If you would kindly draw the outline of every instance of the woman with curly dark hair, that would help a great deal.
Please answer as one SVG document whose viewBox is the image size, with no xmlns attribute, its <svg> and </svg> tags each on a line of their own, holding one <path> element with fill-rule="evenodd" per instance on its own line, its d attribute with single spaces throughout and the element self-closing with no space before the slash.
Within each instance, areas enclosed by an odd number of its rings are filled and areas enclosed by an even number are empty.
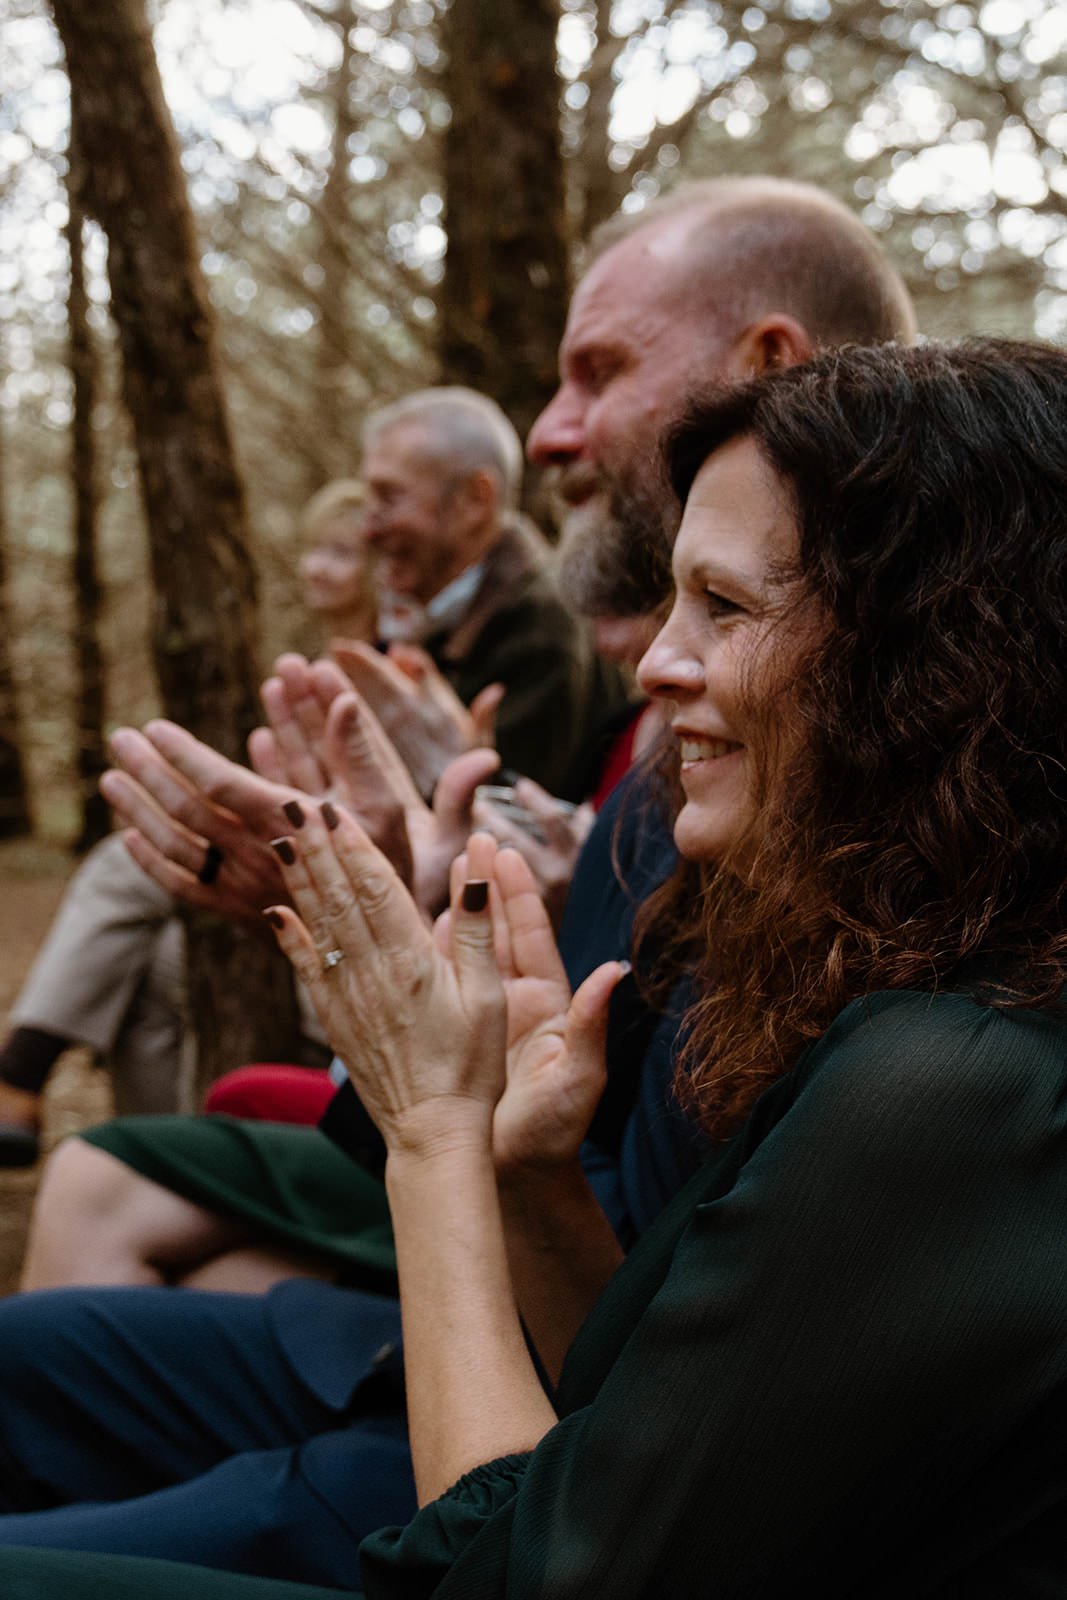
<svg viewBox="0 0 1067 1600">
<path fill-rule="evenodd" d="M 744 781 L 758 798 L 745 830 L 710 867 L 698 844 L 689 864 L 642 910 L 642 929 L 666 928 L 696 952 L 703 997 L 691 1012 L 681 1087 L 704 1121 L 720 1130 L 746 1113 L 753 1099 L 852 998 L 878 990 L 969 990 L 995 1006 L 1045 1007 L 1058 999 L 1067 963 L 1067 443 L 1059 422 L 1066 357 L 1051 347 L 974 340 L 962 348 L 841 352 L 694 406 L 671 442 L 673 484 L 684 502 L 709 455 L 730 445 L 756 454 L 796 520 L 796 540 L 777 586 L 784 612 L 774 638 L 802 636 L 806 617 L 820 619 L 779 690 L 781 712 L 748 743 Z M 683 594 L 674 619 L 646 658 L 645 673 L 656 670 L 685 610 Z M 729 597 L 706 596 L 730 634 L 738 608 Z M 754 855 L 752 870 L 738 872 L 737 855 Z M 689 812 L 677 822 L 683 852 Z M 714 769 L 721 788 L 731 763 Z"/>
<path fill-rule="evenodd" d="M 421 1508 L 413 1523 L 364 1541 L 361 1579 L 370 1600 L 645 1600 L 703 1595 L 748 1600 L 794 1592 L 860 1600 L 1039 1597 L 1067 1594 L 1067 1021 L 1061 1006 L 1067 960 L 1067 355 L 1037 346 L 987 342 L 960 349 L 841 351 L 696 405 L 670 446 L 685 512 L 675 551 L 676 602 L 640 670 L 646 689 L 672 705 L 678 845 L 689 866 L 647 911 L 699 996 L 686 1020 L 678 1088 L 716 1143 L 705 1165 L 622 1263 L 581 1175 L 576 1152 L 601 1086 L 605 1005 L 624 969 L 601 967 L 569 1003 L 547 922 L 521 858 L 477 834 L 455 868 L 451 919 L 432 946 L 408 897 L 356 824 L 326 804 L 279 846 L 295 907 L 271 916 L 385 1140 L 404 1318 L 410 1427 Z M 176 1596 L 185 1581 L 172 1565 L 6 1552 L 0 1571 L 18 1596 L 109 1594 Z M 324 1592 L 198 1572 L 200 1600 L 282 1600 Z"/>
</svg>

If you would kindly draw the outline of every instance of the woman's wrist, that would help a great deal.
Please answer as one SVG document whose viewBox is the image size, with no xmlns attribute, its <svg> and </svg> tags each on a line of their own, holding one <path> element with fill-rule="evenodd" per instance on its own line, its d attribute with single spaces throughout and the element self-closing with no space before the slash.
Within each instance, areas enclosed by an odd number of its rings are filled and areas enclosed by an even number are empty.
<svg viewBox="0 0 1067 1600">
<path fill-rule="evenodd" d="M 450 1098 L 441 1096 L 419 1103 L 393 1118 L 381 1130 L 387 1149 L 387 1173 L 438 1161 L 471 1158 L 491 1160 L 492 1106 L 467 1097 Z"/>
</svg>

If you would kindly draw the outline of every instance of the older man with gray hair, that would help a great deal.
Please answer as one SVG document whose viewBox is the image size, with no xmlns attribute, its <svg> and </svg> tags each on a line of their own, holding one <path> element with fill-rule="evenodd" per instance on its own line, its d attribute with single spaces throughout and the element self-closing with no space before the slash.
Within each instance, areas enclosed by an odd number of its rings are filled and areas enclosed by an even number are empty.
<svg viewBox="0 0 1067 1600">
<path fill-rule="evenodd" d="M 500 408 L 485 396 L 459 386 L 420 390 L 370 414 L 364 427 L 364 538 L 380 560 L 380 633 L 391 642 L 391 658 L 365 647 L 336 650 L 336 657 L 392 735 L 395 723 L 408 726 L 404 748 L 423 757 L 413 775 L 427 793 L 445 762 L 473 739 L 476 721 L 465 742 L 462 720 L 434 715 L 433 695 L 440 693 L 431 663 L 464 704 L 483 711 L 490 695 L 495 713 L 495 741 L 503 763 L 568 799 L 581 799 L 593 783 L 587 757 L 603 714 L 626 699 L 621 679 L 597 663 L 588 627 L 563 603 L 550 570 L 550 548 L 541 534 L 518 510 L 523 461 L 520 439 Z M 421 716 L 426 728 L 421 750 L 409 733 L 412 719 Z"/>
</svg>

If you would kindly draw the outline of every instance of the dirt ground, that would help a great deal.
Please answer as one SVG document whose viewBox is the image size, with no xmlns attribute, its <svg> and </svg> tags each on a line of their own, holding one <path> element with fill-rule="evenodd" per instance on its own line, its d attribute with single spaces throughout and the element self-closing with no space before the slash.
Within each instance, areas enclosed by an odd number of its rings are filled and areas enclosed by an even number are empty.
<svg viewBox="0 0 1067 1600">
<path fill-rule="evenodd" d="M 70 856 L 56 848 L 32 842 L 0 845 L 0 983 L 0 1023 L 6 1026 L 6 1016 L 47 929 L 75 863 Z M 46 1151 L 66 1135 L 110 1115 L 110 1092 L 106 1074 L 93 1068 L 88 1050 L 71 1050 L 62 1057 L 52 1075 L 45 1095 L 44 1144 Z M 16 1285 L 29 1213 L 40 1169 L 0 1172 L 0 1294 L 10 1293 Z"/>
</svg>

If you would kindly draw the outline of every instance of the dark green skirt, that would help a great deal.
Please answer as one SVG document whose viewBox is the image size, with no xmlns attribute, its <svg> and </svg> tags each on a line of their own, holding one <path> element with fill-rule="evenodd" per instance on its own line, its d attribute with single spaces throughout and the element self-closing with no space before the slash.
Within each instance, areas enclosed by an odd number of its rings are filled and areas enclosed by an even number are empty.
<svg viewBox="0 0 1067 1600">
<path fill-rule="evenodd" d="M 395 1258 L 385 1189 L 316 1128 L 214 1116 L 140 1116 L 117 1119 L 88 1130 L 80 1136 L 149 1179 L 198 1204 L 253 1225 L 269 1240 L 321 1253 L 335 1260 L 343 1277 L 366 1278 L 369 1287 L 395 1287 Z"/>
<path fill-rule="evenodd" d="M 353 1592 L 216 1571 L 174 1562 L 147 1558 L 62 1550 L 0 1548 L 0 1593 L 4 1600 L 360 1600 Z"/>
</svg>

